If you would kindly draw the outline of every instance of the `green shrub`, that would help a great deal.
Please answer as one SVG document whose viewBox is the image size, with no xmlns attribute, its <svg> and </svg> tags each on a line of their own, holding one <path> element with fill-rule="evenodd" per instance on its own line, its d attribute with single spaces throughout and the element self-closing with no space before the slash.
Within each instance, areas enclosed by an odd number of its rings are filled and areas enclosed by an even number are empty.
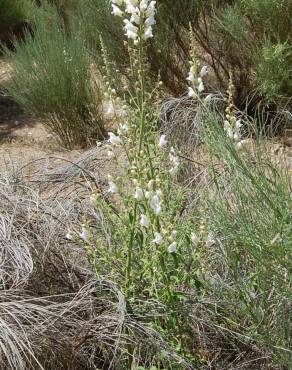
<svg viewBox="0 0 292 370">
<path fill-rule="evenodd" d="M 198 48 L 198 53 L 203 62 L 210 65 L 213 71 L 213 78 L 210 78 L 209 88 L 218 88 L 225 92 L 228 83 L 229 71 L 233 73 L 236 90 L 235 103 L 241 110 L 249 103 L 251 113 L 253 108 L 261 100 L 273 100 L 284 105 L 291 95 L 291 87 L 287 80 L 290 75 L 291 55 L 290 51 L 292 34 L 291 14 L 292 8 L 291 2 L 270 0 L 176 0 L 160 0 L 158 4 L 158 15 L 155 30 L 157 37 L 151 41 L 151 45 L 148 50 L 148 61 L 154 77 L 159 73 L 165 87 L 177 96 L 185 91 L 185 80 L 188 70 L 188 62 L 190 58 L 188 35 L 190 26 L 195 36 Z M 79 15 L 83 20 L 82 25 L 95 50 L 99 50 L 98 34 L 102 35 L 110 56 L 115 62 L 118 69 L 122 71 L 123 77 L 127 76 L 125 56 L 125 49 L 121 35 L 118 31 L 120 24 L 119 20 L 110 20 L 110 4 L 105 0 L 87 0 L 79 5 Z M 283 68 L 283 76 L 273 77 L 274 69 L 279 70 Z M 271 46 L 268 52 L 267 45 Z M 251 94 L 254 98 L 250 99 Z"/>
<path fill-rule="evenodd" d="M 218 118 L 212 117 L 205 132 L 205 142 L 210 154 L 210 168 L 216 187 L 213 194 L 207 193 L 207 217 L 211 226 L 220 240 L 220 248 L 211 250 L 210 261 L 217 256 L 218 260 L 210 274 L 215 277 L 216 271 L 223 275 L 226 283 L 213 293 L 222 301 L 226 302 L 226 308 L 220 313 L 222 321 L 229 322 L 229 328 L 247 340 L 253 340 L 266 347 L 279 361 L 288 366 L 289 362 L 291 342 L 289 316 L 289 301 L 291 293 L 291 286 L 287 280 L 291 266 L 291 219 L 290 176 L 285 165 L 275 164 L 263 142 L 254 143 L 254 150 L 250 144 L 238 152 L 228 138 L 218 123 Z M 219 162 L 222 167 L 218 170 Z"/>
<path fill-rule="evenodd" d="M 8 31 L 11 29 L 19 23 L 23 22 L 25 18 L 25 14 L 23 10 L 23 2 L 20 0 L 21 1 L 7 0 L 0 0 L 0 38 L 3 33 Z"/>
<path fill-rule="evenodd" d="M 58 17 L 54 8 L 48 6 L 37 12 L 35 19 L 35 29 L 33 35 L 27 35 L 26 43 L 15 42 L 15 53 L 6 50 L 7 55 L 11 58 L 13 73 L 6 87 L 8 92 L 20 105 L 23 109 L 44 119 L 48 128 L 55 133 L 63 144 L 69 148 L 74 146 L 83 147 L 104 136 L 104 129 L 102 115 L 101 97 L 99 93 L 99 87 L 93 76 L 91 62 L 82 35 L 77 32 L 67 37 L 62 27 L 62 23 Z"/>
</svg>

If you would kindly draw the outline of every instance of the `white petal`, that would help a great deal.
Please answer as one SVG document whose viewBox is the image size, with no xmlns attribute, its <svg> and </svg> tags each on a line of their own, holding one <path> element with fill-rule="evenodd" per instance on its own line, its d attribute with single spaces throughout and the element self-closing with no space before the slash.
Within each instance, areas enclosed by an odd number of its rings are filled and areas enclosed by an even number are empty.
<svg viewBox="0 0 292 370">
<path fill-rule="evenodd" d="M 168 247 L 168 252 L 171 253 L 176 253 L 177 251 L 177 244 L 178 243 L 175 242 L 171 243 Z"/>
</svg>

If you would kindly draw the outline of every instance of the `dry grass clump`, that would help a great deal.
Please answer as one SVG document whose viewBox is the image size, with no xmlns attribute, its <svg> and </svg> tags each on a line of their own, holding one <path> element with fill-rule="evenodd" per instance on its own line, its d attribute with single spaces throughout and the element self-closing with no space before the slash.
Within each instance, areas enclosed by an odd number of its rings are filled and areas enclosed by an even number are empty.
<svg viewBox="0 0 292 370">
<path fill-rule="evenodd" d="M 98 160 L 98 152 L 103 152 L 101 148 L 88 151 L 76 163 L 68 162 L 54 170 L 52 165 L 57 159 L 45 159 L 39 162 L 39 170 L 32 173 L 28 165 L 12 173 L 1 174 L 0 183 L 0 215 L 1 255 L 0 276 L 1 280 L 0 303 L 0 369 L 93 369 L 97 368 L 119 369 L 127 351 L 127 343 L 139 341 L 143 350 L 134 356 L 147 358 L 147 352 L 163 351 L 166 358 L 181 362 L 183 368 L 190 368 L 185 361 L 179 358 L 168 346 L 162 337 L 153 329 L 144 325 L 142 320 L 132 317 L 127 311 L 123 293 L 112 282 L 96 280 L 87 259 L 86 251 L 81 249 L 75 242 L 67 240 L 65 236 L 69 227 L 80 224 L 85 210 L 89 216 L 88 195 L 103 183 L 96 176 L 96 165 L 105 160 Z"/>
</svg>

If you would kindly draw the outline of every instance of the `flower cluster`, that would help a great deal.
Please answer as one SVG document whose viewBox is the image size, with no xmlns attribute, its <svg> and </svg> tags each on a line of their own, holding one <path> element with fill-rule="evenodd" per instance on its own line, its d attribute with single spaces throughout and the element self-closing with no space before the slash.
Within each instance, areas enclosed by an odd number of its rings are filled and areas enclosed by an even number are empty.
<svg viewBox="0 0 292 370">
<path fill-rule="evenodd" d="M 126 17 L 123 21 L 125 25 L 125 35 L 130 39 L 134 40 L 135 43 L 138 43 L 139 38 L 146 40 L 153 37 L 152 27 L 155 23 L 156 1 L 142 0 L 112 0 L 112 14 L 117 15 L 115 16 Z"/>
<path fill-rule="evenodd" d="M 228 104 L 225 111 L 224 129 L 227 135 L 234 143 L 236 148 L 238 149 L 240 148 L 242 144 L 241 135 L 241 131 L 242 123 L 240 119 L 237 119 L 233 104 L 234 84 L 233 86 L 232 76 L 230 76 L 229 85 L 227 92 L 228 96 Z"/>
<path fill-rule="evenodd" d="M 180 164 L 179 158 L 176 156 L 175 151 L 173 147 L 172 146 L 169 155 L 169 159 L 171 166 L 169 173 L 173 176 L 175 176 L 178 172 Z"/>
<path fill-rule="evenodd" d="M 187 79 L 191 84 L 192 85 L 188 87 L 188 96 L 191 97 L 195 98 L 198 94 L 199 93 L 203 92 L 205 88 L 204 85 L 203 81 L 203 77 L 205 77 L 208 72 L 207 66 L 203 66 L 200 71 L 199 73 L 198 70 L 198 63 L 196 62 L 190 62 L 191 67 Z"/>
<path fill-rule="evenodd" d="M 200 63 L 197 57 L 196 50 L 196 46 L 194 36 L 192 32 L 190 33 L 191 49 L 190 55 L 191 53 L 190 68 L 189 73 L 187 79 L 187 80 L 191 86 L 188 87 L 188 96 L 193 98 L 197 97 L 199 93 L 202 93 L 205 89 L 203 78 L 207 75 L 208 71 L 208 70 L 207 66 L 202 66 L 204 67 L 200 68 Z"/>
</svg>

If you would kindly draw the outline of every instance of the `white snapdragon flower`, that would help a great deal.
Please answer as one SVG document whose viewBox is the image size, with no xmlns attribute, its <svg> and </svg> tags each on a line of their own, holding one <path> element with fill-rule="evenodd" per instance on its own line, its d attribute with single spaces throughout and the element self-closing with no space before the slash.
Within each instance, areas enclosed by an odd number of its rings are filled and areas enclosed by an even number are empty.
<svg viewBox="0 0 292 370">
<path fill-rule="evenodd" d="M 145 31 L 144 32 L 144 36 L 143 36 L 145 40 L 146 40 L 153 37 L 152 29 L 151 25 L 150 27 L 146 27 Z"/>
<path fill-rule="evenodd" d="M 126 33 L 124 34 L 129 38 L 135 40 L 138 38 L 138 27 L 136 26 L 131 22 L 127 19 L 124 20 Z"/>
<path fill-rule="evenodd" d="M 69 228 L 66 235 L 66 239 L 71 240 L 75 239 L 74 238 L 74 234 Z"/>
<path fill-rule="evenodd" d="M 117 5 L 113 4 L 112 5 L 112 14 L 116 16 L 122 17 L 124 14 L 124 13 Z"/>
<path fill-rule="evenodd" d="M 134 193 L 134 198 L 139 201 L 141 201 L 143 198 L 144 197 L 142 189 L 140 187 L 136 187 L 135 194 Z"/>
<path fill-rule="evenodd" d="M 177 244 L 178 243 L 175 242 L 171 243 L 168 247 L 168 252 L 171 253 L 176 253 L 177 251 Z"/>
<path fill-rule="evenodd" d="M 148 0 L 141 0 L 140 3 L 140 7 L 139 7 L 142 12 L 147 10 L 148 6 Z"/>
<path fill-rule="evenodd" d="M 152 17 L 148 17 L 145 21 L 145 23 L 144 23 L 146 27 L 150 27 L 156 24 L 156 22 L 154 18 L 154 16 L 150 16 Z"/>
<path fill-rule="evenodd" d="M 108 105 L 106 113 L 107 115 L 111 115 L 115 114 L 116 111 L 114 105 L 112 101 L 110 101 Z"/>
<path fill-rule="evenodd" d="M 115 156 L 115 155 L 114 151 L 110 150 L 108 150 L 107 153 L 107 155 L 109 159 L 113 159 Z"/>
<path fill-rule="evenodd" d="M 158 143 L 158 147 L 162 148 L 162 147 L 166 146 L 167 142 L 166 137 L 166 135 L 162 134 L 164 135 L 161 135 Z"/>
<path fill-rule="evenodd" d="M 150 221 L 148 217 L 144 214 L 142 214 L 140 218 L 140 225 L 146 228 L 148 228 L 150 225 Z"/>
<path fill-rule="evenodd" d="M 229 118 L 231 117 L 228 115 L 226 115 L 226 119 L 224 122 L 224 130 L 226 133 L 227 137 L 228 137 L 234 142 L 236 149 L 240 149 L 242 147 L 241 138 L 242 140 L 241 131 L 240 133 L 242 125 L 241 119 L 236 120 L 236 122 L 234 117 Z"/>
<path fill-rule="evenodd" d="M 156 1 L 151 1 L 148 6 L 146 12 L 147 17 L 150 17 L 155 15 L 156 9 Z"/>
<path fill-rule="evenodd" d="M 175 154 L 174 148 L 172 146 L 169 156 L 169 160 L 171 164 L 171 169 L 170 167 L 169 173 L 173 176 L 177 174 L 179 169 L 180 162 L 178 157 Z"/>
<path fill-rule="evenodd" d="M 206 76 L 208 73 L 208 67 L 207 66 L 203 66 L 201 69 L 200 73 L 200 77 L 202 78 Z"/>
<path fill-rule="evenodd" d="M 196 82 L 195 81 L 195 77 L 194 73 L 193 68 L 191 68 L 188 75 L 187 80 L 191 82 L 192 83 Z"/>
<path fill-rule="evenodd" d="M 80 238 L 84 240 L 85 242 L 89 242 L 90 234 L 88 230 L 85 226 L 84 224 L 82 227 L 81 233 L 79 233 Z"/>
<path fill-rule="evenodd" d="M 109 187 L 108 192 L 110 193 L 114 193 L 112 194 L 118 193 L 118 188 L 114 181 L 113 180 L 111 175 L 108 175 L 108 183 Z"/>
<path fill-rule="evenodd" d="M 158 232 L 154 232 L 155 239 L 154 237 L 153 243 L 158 244 L 156 245 L 161 245 L 163 243 L 163 239 L 162 235 Z"/>
<path fill-rule="evenodd" d="M 150 206 L 151 208 L 157 216 L 161 214 L 162 210 L 161 192 L 162 191 L 158 190 L 153 194 L 150 194 Z"/>
<path fill-rule="evenodd" d="M 200 79 L 198 79 L 198 84 L 199 82 L 198 89 L 199 93 L 203 92 L 205 88 L 204 85 L 203 81 Z"/>
<path fill-rule="evenodd" d="M 149 190 L 152 190 L 154 185 L 154 180 L 152 179 L 148 182 L 147 187 Z"/>
<path fill-rule="evenodd" d="M 129 131 L 129 127 L 127 123 L 123 123 L 125 124 L 121 124 L 118 129 L 118 131 L 117 129 L 119 135 L 122 135 L 128 132 Z"/>
<path fill-rule="evenodd" d="M 203 66 L 200 71 L 198 76 L 198 74 L 197 69 L 195 64 L 192 61 L 190 62 L 191 66 L 188 76 L 186 79 L 192 84 L 188 88 L 188 96 L 193 98 L 197 97 L 197 93 L 202 93 L 205 89 L 203 78 L 207 75 L 208 71 L 208 70 L 207 66 Z"/>
<path fill-rule="evenodd" d="M 129 19 L 125 18 L 124 20 L 125 26 L 125 34 L 129 39 L 133 39 L 133 40 L 136 45 L 139 41 L 139 36 L 142 37 L 146 40 L 153 37 L 153 32 L 152 27 L 155 23 L 156 1 L 142 0 L 122 0 L 118 1 L 112 0 L 112 14 L 119 16 L 123 16 L 128 17 L 129 14 Z M 137 27 L 143 24 L 143 34 L 139 35 L 139 28 Z"/>
<path fill-rule="evenodd" d="M 109 133 L 109 138 L 108 140 L 111 144 L 116 145 L 122 144 L 121 143 L 121 138 L 113 133 L 114 132 L 109 132 L 108 135 Z"/>
<path fill-rule="evenodd" d="M 192 87 L 188 87 L 188 96 L 193 98 L 197 96 L 196 92 Z"/>
</svg>

